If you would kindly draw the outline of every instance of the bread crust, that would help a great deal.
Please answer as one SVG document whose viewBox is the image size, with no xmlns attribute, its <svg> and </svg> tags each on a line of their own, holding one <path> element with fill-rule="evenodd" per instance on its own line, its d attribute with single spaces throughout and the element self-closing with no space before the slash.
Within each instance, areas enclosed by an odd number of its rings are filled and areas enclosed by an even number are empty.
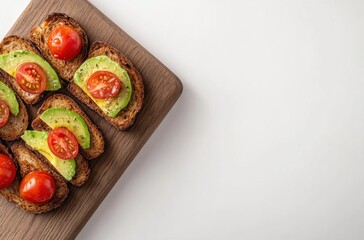
<svg viewBox="0 0 364 240">
<path fill-rule="evenodd" d="M 6 141 L 13 141 L 20 138 L 21 136 L 27 128 L 29 123 L 29 118 L 28 113 L 26 107 L 15 91 L 13 89 L 10 83 L 10 78 L 11 76 L 9 75 L 4 71 L 0 69 L 0 81 L 6 84 L 15 94 L 17 101 L 19 105 L 19 115 L 15 116 L 11 114 L 8 121 L 4 126 L 0 127 L 0 138 Z"/>
<path fill-rule="evenodd" d="M 19 37 L 21 36 L 13 35 L 11 35 L 4 38 L 0 45 L 0 54 L 4 54 L 12 52 L 18 50 L 22 50 L 32 52 L 36 54 L 41 56 L 41 54 L 38 50 L 29 39 L 23 38 Z"/>
<path fill-rule="evenodd" d="M 35 154 L 28 149 L 22 144 L 15 144 L 11 147 L 14 157 L 12 156 L 4 145 L 0 144 L 0 153 L 6 154 L 14 160 L 19 166 L 19 173 L 16 178 L 16 179 L 10 187 L 0 190 L 0 194 L 4 197 L 9 201 L 16 203 L 19 207 L 25 211 L 30 212 L 35 214 L 39 214 L 47 212 L 59 207 L 64 201 L 67 197 L 69 191 L 66 183 L 61 176 L 52 170 L 47 167 L 42 161 L 37 158 Z M 27 201 L 20 196 L 19 189 L 21 178 L 33 171 L 41 171 L 46 172 L 52 175 L 55 181 L 57 188 L 56 194 L 53 199 L 49 202 L 41 205 L 33 204 Z"/>
<path fill-rule="evenodd" d="M 43 112 L 50 108 L 62 108 L 73 111 L 79 114 L 85 121 L 88 127 L 90 134 L 90 149 L 84 149 L 80 148 L 81 154 L 88 160 L 93 159 L 101 155 L 104 151 L 105 144 L 104 139 L 101 132 L 98 128 L 83 111 L 79 105 L 73 100 L 69 97 L 65 95 L 61 94 L 54 94 L 47 98 L 40 107 L 37 112 L 38 116 L 37 118 L 33 120 L 32 124 L 32 128 L 36 130 L 43 130 L 50 131 L 51 129 L 47 124 L 42 121 L 39 117 Z"/>
<path fill-rule="evenodd" d="M 111 124 L 120 130 L 125 130 L 131 126 L 134 122 L 138 113 L 141 109 L 143 104 L 144 96 L 144 87 L 142 78 L 140 74 L 130 61 L 122 54 L 115 48 L 107 43 L 103 42 L 94 42 L 91 46 L 88 56 L 90 58 L 102 55 L 106 55 L 114 61 L 118 63 L 121 67 L 127 71 L 131 80 L 132 88 L 133 89 L 131 98 L 129 104 L 125 108 L 120 111 L 116 117 L 112 118 L 106 115 L 97 105 L 78 85 L 71 81 L 68 86 L 69 91 L 82 102 L 95 111 Z"/>
<path fill-rule="evenodd" d="M 22 50 L 35 53 L 36 54 L 41 56 L 40 52 L 39 52 L 30 40 L 14 35 L 10 35 L 12 36 L 5 37 L 3 40 L 0 44 L 0 54 L 5 54 L 18 50 Z M 23 99 L 25 103 L 30 104 L 35 104 L 42 98 L 43 94 L 35 94 L 29 93 L 25 91 L 19 86 L 14 77 L 7 73 L 6 73 L 8 80 L 12 87 L 19 96 Z"/>
<path fill-rule="evenodd" d="M 85 32 L 81 26 L 72 18 L 62 13 L 52 13 L 46 17 L 44 21 L 38 26 L 34 27 L 30 32 L 29 38 L 32 40 L 41 52 L 45 59 L 50 63 L 57 73 L 59 77 L 66 81 L 70 81 L 72 78 L 75 72 L 87 57 L 88 43 L 88 38 Z M 78 33 L 81 38 L 82 42 L 81 52 L 74 59 L 66 61 L 55 58 L 48 47 L 48 38 L 52 30 L 61 25 L 66 25 L 71 27 Z"/>
</svg>

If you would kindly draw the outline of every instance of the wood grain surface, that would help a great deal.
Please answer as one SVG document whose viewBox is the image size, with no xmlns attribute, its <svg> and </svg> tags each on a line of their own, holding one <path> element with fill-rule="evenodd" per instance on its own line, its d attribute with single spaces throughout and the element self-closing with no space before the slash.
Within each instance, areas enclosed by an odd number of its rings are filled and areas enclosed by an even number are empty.
<svg viewBox="0 0 364 240">
<path fill-rule="evenodd" d="M 98 126 L 104 134 L 106 142 L 105 153 L 97 159 L 91 161 L 91 176 L 88 182 L 81 188 L 70 187 L 70 195 L 61 207 L 49 213 L 41 215 L 35 215 L 24 212 L 14 204 L 0 197 L 0 207 L 2 215 L 0 219 L 0 239 L 74 239 L 85 224 L 103 200 L 142 147 L 164 118 L 182 92 L 182 85 L 178 78 L 152 55 L 86 0 L 32 0 L 7 35 L 15 34 L 27 37 L 31 28 L 43 21 L 47 14 L 54 12 L 62 12 L 74 18 L 83 26 L 91 42 L 98 40 L 109 42 L 126 55 L 139 70 L 144 80 L 145 88 L 145 99 L 143 108 L 132 128 L 124 132 L 118 131 L 99 116 L 84 105 L 80 104 L 83 109 Z M 28 108 L 32 117 L 40 104 Z M 70 95 L 64 88 L 61 92 Z"/>
</svg>

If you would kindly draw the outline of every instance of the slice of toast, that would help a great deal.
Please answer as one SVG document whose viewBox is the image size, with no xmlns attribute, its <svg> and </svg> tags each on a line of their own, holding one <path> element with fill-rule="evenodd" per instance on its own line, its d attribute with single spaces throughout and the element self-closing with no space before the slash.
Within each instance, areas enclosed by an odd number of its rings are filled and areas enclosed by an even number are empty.
<svg viewBox="0 0 364 240">
<path fill-rule="evenodd" d="M 35 47 L 32 42 L 27 39 L 19 37 L 19 36 L 12 35 L 12 36 L 5 37 L 1 43 L 0 44 L 0 54 L 4 54 L 12 52 L 18 50 L 22 50 L 30 52 L 32 52 L 41 56 L 40 52 Z M 12 87 L 23 100 L 28 104 L 34 104 L 38 102 L 41 98 L 43 94 L 35 94 L 29 93 L 25 91 L 19 86 L 14 77 L 8 74 L 9 81 L 12 86 Z"/>
<path fill-rule="evenodd" d="M 12 201 L 25 211 L 37 214 L 48 212 L 60 206 L 68 195 L 69 190 L 68 189 L 67 184 L 60 175 L 55 172 L 47 167 L 39 158 L 27 148 L 23 145 L 19 144 L 14 144 L 11 148 L 14 155 L 15 162 L 19 169 L 20 175 L 19 177 L 19 173 L 14 182 L 10 187 L 0 190 L 0 194 L 5 197 L 8 201 Z M 33 204 L 27 201 L 20 196 L 19 189 L 21 178 L 33 171 L 43 171 L 48 173 L 52 175 L 55 181 L 57 188 L 56 194 L 53 199 L 49 202 L 43 205 Z M 0 144 L 0 153 L 6 154 L 10 157 L 12 157 L 8 150 L 4 145 Z"/>
<path fill-rule="evenodd" d="M 0 127 L 0 138 L 6 141 L 13 141 L 20 138 L 21 136 L 27 128 L 28 127 L 29 119 L 26 107 L 22 101 L 16 93 L 12 88 L 11 83 L 10 85 L 11 76 L 9 75 L 4 71 L 0 69 L 0 81 L 4 83 L 11 89 L 14 91 L 17 101 L 19 105 L 19 112 L 17 116 L 10 114 L 9 120 L 8 121 L 4 126 Z"/>
<path fill-rule="evenodd" d="M 48 15 L 44 21 L 40 25 L 33 28 L 30 33 L 30 38 L 37 46 L 39 48 L 43 55 L 56 71 L 59 76 L 66 81 L 70 81 L 73 77 L 74 73 L 87 57 L 88 43 L 88 38 L 85 32 L 79 24 L 72 18 L 64 14 L 60 13 L 53 13 Z M 80 54 L 73 59 L 66 61 L 55 58 L 48 47 L 48 38 L 52 30 L 61 25 L 66 25 L 72 27 L 80 36 L 82 41 L 82 45 Z"/>
<path fill-rule="evenodd" d="M 76 167 L 76 173 L 72 180 L 68 181 L 73 185 L 79 187 L 81 187 L 88 179 L 90 175 L 90 169 L 88 163 L 83 157 L 80 153 L 75 157 Z M 35 155 L 44 163 L 50 168 L 54 171 L 58 173 L 58 172 L 55 167 L 51 164 L 47 158 L 37 151 L 33 149 L 27 144 L 25 144 L 27 148 L 34 152 Z"/>
<path fill-rule="evenodd" d="M 45 100 L 42 105 L 38 110 L 37 114 L 40 115 L 46 110 L 50 108 L 62 108 L 73 111 L 80 115 L 85 121 L 88 127 L 90 134 L 90 149 L 84 149 L 80 148 L 81 153 L 87 160 L 93 159 L 99 156 L 104 152 L 104 148 L 105 144 L 101 131 L 97 127 L 82 110 L 80 106 L 68 96 L 61 94 L 54 94 Z M 44 130 L 49 131 L 52 129 L 38 117 L 32 121 L 32 128 L 35 130 Z"/>
<path fill-rule="evenodd" d="M 141 76 L 137 70 L 129 60 L 114 47 L 106 43 L 102 42 L 94 42 L 91 47 L 88 56 L 90 58 L 102 55 L 106 55 L 111 59 L 119 64 L 122 68 L 126 70 L 131 80 L 132 88 L 132 95 L 129 104 L 125 108 L 120 111 L 116 117 L 112 118 L 106 115 L 88 95 L 77 85 L 72 81 L 69 83 L 68 88 L 73 95 L 88 106 L 99 114 L 110 123 L 114 126 L 120 130 L 125 130 L 133 124 L 138 113 L 141 109 L 143 103 L 144 95 L 144 88 L 143 81 Z"/>
</svg>

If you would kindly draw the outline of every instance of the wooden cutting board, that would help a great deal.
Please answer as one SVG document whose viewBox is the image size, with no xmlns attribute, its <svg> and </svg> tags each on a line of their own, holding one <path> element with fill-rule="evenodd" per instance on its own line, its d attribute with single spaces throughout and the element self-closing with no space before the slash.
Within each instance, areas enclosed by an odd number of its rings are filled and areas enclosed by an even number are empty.
<svg viewBox="0 0 364 240">
<path fill-rule="evenodd" d="M 70 187 L 70 192 L 69 196 L 61 207 L 49 213 L 41 215 L 33 215 L 20 210 L 16 205 L 0 198 L 1 217 L 0 222 L 0 239 L 74 239 L 79 232 L 118 180 L 139 151 L 158 126 L 179 97 L 182 91 L 182 84 L 176 76 L 158 60 L 90 3 L 85 0 L 32 0 L 7 35 L 17 34 L 26 38 L 32 27 L 41 23 L 48 14 L 54 12 L 64 13 L 72 17 L 82 25 L 88 35 L 91 43 L 97 40 L 106 41 L 113 45 L 126 55 L 141 73 L 145 84 L 145 99 L 143 108 L 132 128 L 124 132 L 118 131 L 99 116 L 84 105 L 80 104 L 83 109 L 104 134 L 106 142 L 105 153 L 97 159 L 90 161 L 91 176 L 87 183 L 81 188 Z M 32 118 L 40 104 L 29 108 Z M 70 95 L 64 88 L 61 92 Z"/>
</svg>

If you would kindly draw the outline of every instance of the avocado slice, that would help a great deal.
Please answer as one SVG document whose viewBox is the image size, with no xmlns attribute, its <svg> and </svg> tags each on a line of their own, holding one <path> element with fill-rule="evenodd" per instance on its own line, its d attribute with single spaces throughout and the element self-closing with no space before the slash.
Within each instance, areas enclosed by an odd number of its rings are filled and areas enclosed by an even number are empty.
<svg viewBox="0 0 364 240">
<path fill-rule="evenodd" d="M 55 156 L 51 151 L 48 146 L 48 141 L 47 143 L 48 136 L 48 132 L 31 130 L 26 130 L 22 137 L 21 137 L 28 145 L 48 159 L 49 161 L 64 178 L 69 181 L 73 178 L 76 173 L 76 163 L 74 159 L 68 160 L 63 160 Z"/>
<path fill-rule="evenodd" d="M 0 83 L 0 99 L 1 99 L 6 103 L 9 108 L 10 112 L 15 116 L 17 116 L 19 113 L 19 104 L 16 98 L 15 94 L 5 83 L 1 82 Z"/>
<path fill-rule="evenodd" d="M 35 53 L 22 50 L 17 50 L 9 53 L 0 55 L 0 67 L 15 78 L 18 67 L 23 63 L 28 62 L 36 63 L 42 68 L 45 73 L 47 80 L 46 87 L 46 91 L 55 91 L 61 89 L 61 84 L 58 75 L 48 62 L 47 62 L 41 57 Z"/>
<path fill-rule="evenodd" d="M 54 129 L 62 127 L 66 128 L 74 134 L 80 146 L 84 149 L 90 149 L 90 135 L 88 127 L 85 121 L 80 115 L 73 111 L 62 108 L 50 108 L 45 111 L 39 116 L 41 120 L 45 122 L 50 128 Z"/>
<path fill-rule="evenodd" d="M 121 110 L 127 106 L 130 100 L 132 92 L 132 87 L 130 78 L 126 70 L 121 67 L 118 63 L 112 60 L 106 56 L 102 55 L 100 56 L 94 57 L 87 60 L 81 65 L 75 73 L 73 79 L 75 84 L 79 86 L 100 108 L 104 113 L 110 117 L 115 117 Z M 114 97 L 110 99 L 97 99 L 93 98 L 86 88 L 87 82 L 90 76 L 97 71 L 109 71 L 113 73 L 118 76 L 122 83 L 122 87 L 119 93 Z"/>
</svg>

